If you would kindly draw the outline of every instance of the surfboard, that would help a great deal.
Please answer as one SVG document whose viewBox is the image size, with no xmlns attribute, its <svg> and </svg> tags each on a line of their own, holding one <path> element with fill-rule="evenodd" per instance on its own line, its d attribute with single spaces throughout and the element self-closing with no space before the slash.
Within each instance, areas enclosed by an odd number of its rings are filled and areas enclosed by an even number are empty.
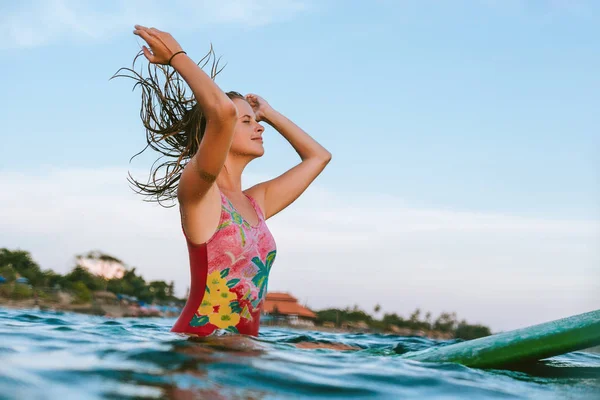
<svg viewBox="0 0 600 400">
<path fill-rule="evenodd" d="M 540 360 L 574 351 L 586 349 L 600 344 L 600 310 L 597 310 L 528 327 L 463 342 L 406 353 L 399 357 L 424 362 L 451 362 L 477 368 L 493 368 Z"/>
</svg>

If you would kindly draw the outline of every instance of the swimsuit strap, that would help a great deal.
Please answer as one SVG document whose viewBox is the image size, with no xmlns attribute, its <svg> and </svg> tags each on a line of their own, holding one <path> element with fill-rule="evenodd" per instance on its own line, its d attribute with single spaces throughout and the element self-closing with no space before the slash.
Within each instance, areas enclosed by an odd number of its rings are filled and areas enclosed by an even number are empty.
<svg viewBox="0 0 600 400">
<path fill-rule="evenodd" d="M 258 205 L 254 198 L 245 193 L 244 192 L 245 195 L 250 201 L 253 206 L 258 217 L 259 221 L 264 221 L 264 217 L 263 213 L 261 209 Z"/>
</svg>

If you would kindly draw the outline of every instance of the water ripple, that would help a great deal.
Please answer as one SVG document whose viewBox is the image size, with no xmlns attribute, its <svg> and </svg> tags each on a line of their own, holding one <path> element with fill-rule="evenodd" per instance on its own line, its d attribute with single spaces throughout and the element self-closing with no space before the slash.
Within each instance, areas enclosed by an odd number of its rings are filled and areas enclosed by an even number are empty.
<svg viewBox="0 0 600 400">
<path fill-rule="evenodd" d="M 258 338 L 232 337 L 191 340 L 170 332 L 174 319 L 138 318 L 110 319 L 102 317 L 72 314 L 0 309 L 0 398 L 13 399 L 31 398 L 124 399 L 200 398 L 221 399 L 339 398 L 500 399 L 596 399 L 600 389 L 600 355 L 583 352 L 576 352 L 541 362 L 504 370 L 481 370 L 450 363 L 421 363 L 400 358 L 399 354 L 434 346 L 444 346 L 455 342 L 379 334 L 349 334 L 305 331 L 277 328 L 263 328 Z M 305 342 L 343 344 L 356 350 L 303 349 L 296 346 Z"/>
</svg>

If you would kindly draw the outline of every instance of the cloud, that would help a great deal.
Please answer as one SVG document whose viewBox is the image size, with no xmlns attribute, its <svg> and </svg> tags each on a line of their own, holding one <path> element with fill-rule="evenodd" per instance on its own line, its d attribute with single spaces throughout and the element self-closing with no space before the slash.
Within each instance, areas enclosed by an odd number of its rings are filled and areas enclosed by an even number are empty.
<svg viewBox="0 0 600 400">
<path fill-rule="evenodd" d="M 154 0 L 109 1 L 105 2 L 65 0 L 33 0 L 26 2 L 15 3 L 10 10 L 4 10 L 0 16 L 0 34 L 4 38 L 0 48 L 27 48 L 45 45 L 61 41 L 82 42 L 106 40 L 116 35 L 132 31 L 134 23 L 141 23 L 166 29 L 176 28 L 178 32 L 195 31 L 202 27 L 222 25 L 252 27 L 256 27 L 291 18 L 298 13 L 306 11 L 309 7 L 305 0 L 175 0 L 167 3 Z"/>
<path fill-rule="evenodd" d="M 268 222 L 278 244 L 278 254 L 269 285 L 270 290 L 289 291 L 313 308 L 352 306 L 356 304 L 369 310 L 378 302 L 385 312 L 396 312 L 406 316 L 417 307 L 434 312 L 453 311 L 470 321 L 488 324 L 497 330 L 510 329 L 591 310 L 600 301 L 600 252 L 597 247 L 600 237 L 600 224 L 593 220 L 548 219 L 478 212 L 426 209 L 407 204 L 393 196 L 364 193 L 341 193 L 314 186 L 292 206 Z M 136 266 L 146 279 L 174 281 L 177 294 L 184 295 L 189 283 L 188 254 L 181 230 L 177 208 L 166 209 L 145 202 L 127 187 L 125 168 L 99 169 L 49 169 L 39 172 L 0 171 L 3 189 L 0 193 L 0 246 L 28 250 L 42 267 L 64 273 L 74 266 L 74 255 L 98 249 L 124 260 L 129 266 Z M 260 177 L 249 175 L 246 185 L 255 183 Z"/>
</svg>

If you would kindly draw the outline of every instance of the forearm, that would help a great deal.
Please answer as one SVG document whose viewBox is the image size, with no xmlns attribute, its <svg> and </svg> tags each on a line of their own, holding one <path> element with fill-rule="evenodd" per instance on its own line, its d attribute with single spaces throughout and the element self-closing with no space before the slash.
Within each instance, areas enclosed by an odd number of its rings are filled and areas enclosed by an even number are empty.
<svg viewBox="0 0 600 400">
<path fill-rule="evenodd" d="M 331 153 L 328 151 L 303 130 L 285 116 L 271 108 L 264 116 L 264 120 L 281 134 L 292 146 L 303 160 L 314 159 L 318 159 L 327 162 L 331 159 Z"/>
<path fill-rule="evenodd" d="M 192 91 L 199 105 L 207 119 L 221 118 L 224 111 L 230 111 L 235 110 L 235 106 L 227 96 L 209 76 L 190 58 L 185 54 L 180 54 L 174 57 L 171 64 L 187 83 Z"/>
</svg>

